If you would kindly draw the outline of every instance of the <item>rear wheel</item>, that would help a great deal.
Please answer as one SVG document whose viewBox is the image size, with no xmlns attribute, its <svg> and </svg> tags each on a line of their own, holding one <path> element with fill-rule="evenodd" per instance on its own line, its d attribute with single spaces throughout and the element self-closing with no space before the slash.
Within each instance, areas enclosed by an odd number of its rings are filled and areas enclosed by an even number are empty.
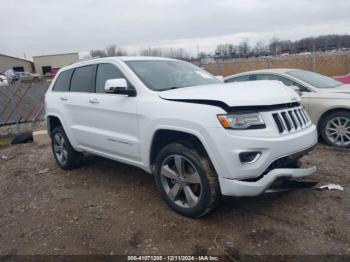
<svg viewBox="0 0 350 262">
<path fill-rule="evenodd" d="M 321 120 L 320 127 L 320 133 L 324 141 L 328 144 L 332 146 L 343 148 L 350 148 L 350 112 L 346 111 L 338 111 L 331 113 Z"/>
<path fill-rule="evenodd" d="M 216 207 L 219 201 L 220 195 L 220 191 L 217 176 L 208 158 L 202 156 L 195 150 L 178 143 L 174 143 L 167 146 L 161 150 L 156 159 L 156 169 L 155 178 L 162 197 L 171 208 L 182 215 L 190 217 L 199 217 L 204 215 Z"/>
<path fill-rule="evenodd" d="M 71 169 L 76 167 L 80 165 L 82 161 L 83 157 L 83 154 L 74 150 L 70 143 L 68 138 L 65 133 L 63 128 L 61 126 L 53 129 L 51 136 L 52 140 L 51 138 L 52 149 L 55 159 L 59 166 L 64 169 Z"/>
</svg>

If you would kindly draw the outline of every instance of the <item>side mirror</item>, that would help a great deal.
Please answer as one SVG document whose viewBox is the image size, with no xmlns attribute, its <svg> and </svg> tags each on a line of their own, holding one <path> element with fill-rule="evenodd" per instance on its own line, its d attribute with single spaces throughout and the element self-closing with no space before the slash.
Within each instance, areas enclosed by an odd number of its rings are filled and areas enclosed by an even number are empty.
<svg viewBox="0 0 350 262">
<path fill-rule="evenodd" d="M 301 92 L 299 87 L 295 86 L 290 86 L 290 88 L 294 90 L 294 91 L 298 93 L 298 95 L 300 95 L 301 97 L 302 93 L 303 92 Z"/>
<path fill-rule="evenodd" d="M 123 78 L 120 78 L 116 79 L 110 79 L 105 82 L 105 86 L 104 89 L 106 93 L 122 94 L 123 95 L 134 96 L 136 95 L 136 91 L 133 89 L 128 89 L 128 86 L 127 81 Z"/>
</svg>

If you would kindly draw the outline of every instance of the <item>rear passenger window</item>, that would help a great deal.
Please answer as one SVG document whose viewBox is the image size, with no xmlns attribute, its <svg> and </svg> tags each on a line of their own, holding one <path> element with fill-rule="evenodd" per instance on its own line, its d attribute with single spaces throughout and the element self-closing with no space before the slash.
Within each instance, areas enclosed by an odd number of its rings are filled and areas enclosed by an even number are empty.
<svg viewBox="0 0 350 262">
<path fill-rule="evenodd" d="M 96 78 L 96 93 L 105 93 L 104 86 L 105 86 L 105 82 L 110 79 L 125 78 L 124 76 L 117 67 L 111 64 L 99 64 L 98 66 Z"/>
<path fill-rule="evenodd" d="M 73 70 L 66 70 L 68 71 L 64 71 L 58 76 L 53 88 L 53 91 L 64 92 L 68 92 L 69 90 L 70 81 L 72 74 Z"/>
<path fill-rule="evenodd" d="M 87 93 L 93 92 L 93 87 L 94 83 L 93 78 L 94 80 L 94 73 L 95 67 L 96 66 L 92 65 L 91 66 L 87 66 L 81 67 L 75 69 L 72 77 L 70 91 L 73 92 L 89 92 Z"/>
</svg>

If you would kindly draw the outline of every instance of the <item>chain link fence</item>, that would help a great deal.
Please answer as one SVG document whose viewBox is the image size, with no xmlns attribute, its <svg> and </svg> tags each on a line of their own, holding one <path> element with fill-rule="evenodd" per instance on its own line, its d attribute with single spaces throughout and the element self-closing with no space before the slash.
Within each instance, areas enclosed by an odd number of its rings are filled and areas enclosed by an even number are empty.
<svg viewBox="0 0 350 262">
<path fill-rule="evenodd" d="M 11 84 L 4 86 L 0 86 L 0 128 L 5 126 L 14 125 L 19 129 L 19 125 L 22 123 L 35 122 L 44 120 L 45 110 L 44 101 L 44 97 L 49 85 L 49 84 L 45 79 L 41 81 L 36 83 L 28 83 L 17 81 L 13 84 Z"/>
</svg>

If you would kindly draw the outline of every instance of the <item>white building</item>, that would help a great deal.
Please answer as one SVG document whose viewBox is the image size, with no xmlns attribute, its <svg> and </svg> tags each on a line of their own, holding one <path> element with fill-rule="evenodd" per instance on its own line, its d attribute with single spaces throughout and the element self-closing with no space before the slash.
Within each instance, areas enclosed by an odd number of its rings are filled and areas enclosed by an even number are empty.
<svg viewBox="0 0 350 262">
<path fill-rule="evenodd" d="M 57 54 L 38 56 L 33 56 L 33 60 L 36 71 L 38 73 L 43 75 L 48 74 L 55 75 L 59 69 L 63 67 L 74 63 L 78 61 L 79 59 L 79 54 L 77 53 L 67 53 L 65 54 Z"/>
</svg>

